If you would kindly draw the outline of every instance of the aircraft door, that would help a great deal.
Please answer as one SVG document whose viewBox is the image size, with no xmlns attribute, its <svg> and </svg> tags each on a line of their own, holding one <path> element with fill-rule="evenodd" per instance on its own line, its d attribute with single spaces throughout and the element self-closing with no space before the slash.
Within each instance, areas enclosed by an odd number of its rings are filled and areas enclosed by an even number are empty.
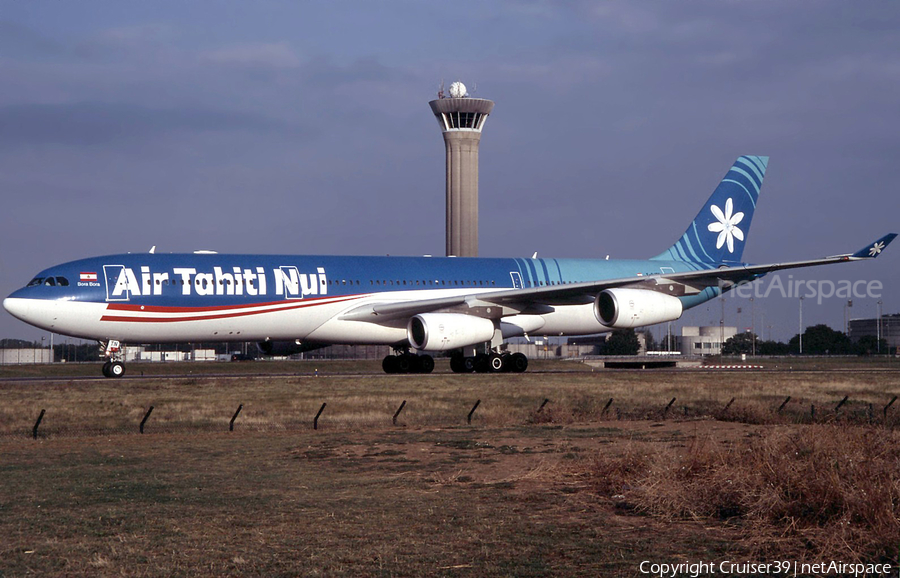
<svg viewBox="0 0 900 578">
<path fill-rule="evenodd" d="M 511 277 L 514 289 L 520 289 L 524 288 L 520 272 L 510 272 Z"/>
<path fill-rule="evenodd" d="M 131 298 L 124 265 L 103 265 L 106 289 L 106 301 L 127 301 Z"/>
</svg>

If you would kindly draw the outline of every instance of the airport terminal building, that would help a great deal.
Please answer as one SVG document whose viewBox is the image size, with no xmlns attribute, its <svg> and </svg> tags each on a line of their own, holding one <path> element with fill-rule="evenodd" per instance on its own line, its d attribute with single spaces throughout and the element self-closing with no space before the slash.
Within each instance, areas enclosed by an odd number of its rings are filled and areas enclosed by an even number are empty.
<svg viewBox="0 0 900 578">
<path fill-rule="evenodd" d="M 697 356 L 720 355 L 725 342 L 737 334 L 737 328 L 733 326 L 684 326 L 682 330 L 682 334 L 677 341 L 680 352 L 685 356 Z"/>
<path fill-rule="evenodd" d="M 849 322 L 849 336 L 853 342 L 857 342 L 861 338 L 866 336 L 877 337 L 884 339 L 892 350 L 896 350 L 900 345 L 900 314 L 892 314 L 890 315 L 883 315 L 879 318 L 859 319 L 851 319 Z"/>
</svg>

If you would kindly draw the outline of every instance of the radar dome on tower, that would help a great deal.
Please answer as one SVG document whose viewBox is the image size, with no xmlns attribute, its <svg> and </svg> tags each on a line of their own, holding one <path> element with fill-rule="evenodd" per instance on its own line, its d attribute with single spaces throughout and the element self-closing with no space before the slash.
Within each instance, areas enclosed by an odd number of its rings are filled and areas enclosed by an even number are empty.
<svg viewBox="0 0 900 578">
<path fill-rule="evenodd" d="M 451 84 L 449 90 L 451 98 L 463 98 L 467 96 L 467 89 L 465 85 L 461 82 L 456 81 Z"/>
</svg>

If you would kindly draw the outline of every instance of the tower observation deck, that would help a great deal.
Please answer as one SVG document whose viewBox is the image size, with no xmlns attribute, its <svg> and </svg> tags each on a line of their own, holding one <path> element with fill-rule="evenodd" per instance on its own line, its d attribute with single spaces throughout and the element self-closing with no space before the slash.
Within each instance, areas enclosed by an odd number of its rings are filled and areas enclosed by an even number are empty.
<svg viewBox="0 0 900 578">
<path fill-rule="evenodd" d="M 465 85 L 455 81 L 450 87 L 450 96 L 445 98 L 441 90 L 438 99 L 430 102 L 430 106 L 441 127 L 446 149 L 446 254 L 461 257 L 478 257 L 478 171 L 480 138 L 484 124 L 494 105 L 494 101 L 468 97 Z"/>
</svg>

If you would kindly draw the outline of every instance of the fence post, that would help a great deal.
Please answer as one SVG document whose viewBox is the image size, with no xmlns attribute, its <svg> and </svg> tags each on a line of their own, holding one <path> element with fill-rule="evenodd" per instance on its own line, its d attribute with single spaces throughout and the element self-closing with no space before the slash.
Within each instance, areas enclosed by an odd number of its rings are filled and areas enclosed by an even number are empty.
<svg viewBox="0 0 900 578">
<path fill-rule="evenodd" d="M 469 413 L 467 417 L 467 423 L 470 425 L 474 413 L 479 406 L 481 402 L 480 398 L 476 402 Z"/>
<path fill-rule="evenodd" d="M 397 424 L 397 418 L 404 408 L 406 404 L 406 400 L 403 400 L 401 404 L 393 416 L 392 421 L 392 423 L 395 427 Z"/>
<path fill-rule="evenodd" d="M 723 413 L 728 411 L 728 410 L 735 400 L 736 398 L 732 397 L 730 400 L 725 406 L 723 409 Z"/>
<path fill-rule="evenodd" d="M 144 428 L 145 424 L 149 418 L 154 408 L 154 406 L 150 406 L 147 412 L 141 422 L 139 428 L 140 433 L 143 434 L 144 432 Z"/>
<path fill-rule="evenodd" d="M 537 410 L 536 414 L 537 413 L 541 413 L 544 408 L 549 402 L 550 400 L 547 398 L 545 398 Z"/>
<path fill-rule="evenodd" d="M 777 410 L 777 413 L 781 413 L 783 409 L 786 405 L 791 399 L 791 396 L 788 396 L 781 404 Z"/>
<path fill-rule="evenodd" d="M 322 405 L 315 416 L 313 426 L 314 424 L 314 430 L 318 430 L 317 429 L 318 420 L 325 408 L 327 404 L 324 401 Z"/>
<path fill-rule="evenodd" d="M 849 397 L 847 394 L 836 406 L 834 411 L 837 413 L 841 408 L 847 401 Z"/>
<path fill-rule="evenodd" d="M 45 409 L 42 409 L 39 415 L 33 428 L 33 439 L 37 440 L 37 434 L 39 426 L 45 414 Z"/>
<path fill-rule="evenodd" d="M 663 417 L 665 418 L 667 414 L 667 413 L 676 400 L 676 399 L 674 396 L 665 408 L 663 412 Z"/>
<path fill-rule="evenodd" d="M 613 398 L 610 398 L 606 404 L 601 412 L 601 416 L 605 414 L 606 413 L 613 402 Z"/>
<path fill-rule="evenodd" d="M 234 423 L 241 411 L 244 405 L 240 404 L 230 421 L 229 427 L 229 431 L 233 431 L 234 425 Z"/>
<path fill-rule="evenodd" d="M 891 400 L 883 409 L 883 415 L 886 420 L 888 410 L 894 403 L 898 398 L 899 397 L 895 395 Z"/>
</svg>

